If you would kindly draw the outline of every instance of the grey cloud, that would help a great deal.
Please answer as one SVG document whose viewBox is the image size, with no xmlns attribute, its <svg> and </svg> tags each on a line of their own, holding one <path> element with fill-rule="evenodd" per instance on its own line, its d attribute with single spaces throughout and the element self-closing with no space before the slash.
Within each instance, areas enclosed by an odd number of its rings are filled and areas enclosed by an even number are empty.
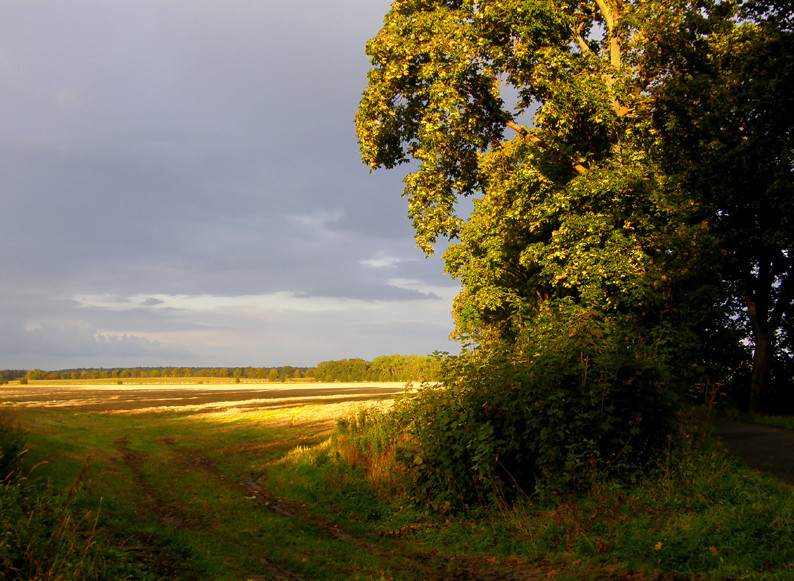
<svg viewBox="0 0 794 581">
<path fill-rule="evenodd" d="M 39 367 L 58 368 L 84 366 L 96 366 L 99 360 L 107 366 L 140 365 L 142 360 L 164 365 L 171 361 L 182 361 L 195 359 L 197 355 L 188 349 L 162 345 L 156 341 L 152 341 L 132 334 L 106 335 L 84 326 L 61 321 L 62 322 L 49 322 L 31 329 L 21 330 L 13 335 L 13 341 L 9 335 L 4 335 L 0 342 L 4 358 L 12 360 L 20 367 Z M 48 362 L 46 366 L 41 365 L 42 361 Z"/>
<path fill-rule="evenodd" d="M 374 301 L 398 301 L 439 300 L 439 296 L 431 292 L 422 292 L 418 290 L 401 288 L 386 284 L 371 284 L 358 282 L 351 284 L 334 282 L 334 284 L 318 284 L 315 288 L 310 287 L 305 291 L 301 292 L 298 296 L 307 297 L 329 297 L 351 299 L 358 299 Z"/>
<path fill-rule="evenodd" d="M 304 296 L 392 302 L 410 318 L 410 304 L 424 305 L 437 299 L 430 293 L 392 286 L 389 278 L 418 279 L 433 287 L 448 285 L 438 256 L 426 261 L 414 246 L 399 172 L 369 172 L 360 162 L 352 121 L 368 69 L 363 44 L 376 33 L 390 4 L 389 0 L 263 2 L 198 0 L 107 2 L 99 0 L 0 3 L 0 92 L 5 98 L 0 117 L 0 172 L 4 177 L 0 223 L 0 268 L 14 289 L 0 287 L 0 320 L 7 322 L 5 342 L 31 346 L 44 367 L 48 351 L 61 362 L 67 358 L 57 342 L 73 342 L 73 356 L 101 360 L 125 349 L 142 357 L 224 357 L 208 346 L 233 342 L 235 329 L 251 346 L 250 357 L 269 347 L 266 323 L 259 334 L 239 320 L 199 317 L 156 303 L 158 295 L 252 295 L 286 291 Z M 282 338 L 273 349 L 289 360 L 285 344 L 306 359 L 328 350 L 314 340 L 320 335 L 343 348 L 330 331 L 314 334 L 315 327 L 349 329 L 355 322 L 318 314 L 306 325 L 296 315 L 278 323 Z M 120 310 L 81 307 L 70 299 L 79 294 L 145 298 Z M 362 329 L 345 333 L 351 345 L 373 345 Z M 389 269 L 366 267 L 377 256 L 395 257 Z M 412 341 L 409 327 L 377 341 Z M 16 365 L 12 356 L 7 350 L 0 367 Z M 185 347 L 173 347 L 167 337 L 178 337 Z"/>
</svg>

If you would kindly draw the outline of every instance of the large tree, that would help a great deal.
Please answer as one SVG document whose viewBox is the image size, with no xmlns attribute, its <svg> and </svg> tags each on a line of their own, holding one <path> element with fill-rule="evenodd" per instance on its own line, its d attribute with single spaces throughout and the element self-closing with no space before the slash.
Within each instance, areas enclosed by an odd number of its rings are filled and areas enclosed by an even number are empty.
<svg viewBox="0 0 794 581">
<path fill-rule="evenodd" d="M 670 72 L 647 53 L 658 45 L 653 33 L 657 28 L 690 29 L 695 37 L 709 34 L 711 3 L 692 6 L 685 2 L 554 2 L 546 0 L 407 0 L 394 3 L 378 36 L 367 45 L 373 65 L 357 118 L 363 160 L 373 168 L 417 162 L 405 182 L 418 245 L 429 253 L 439 236 L 459 240 L 445 255 L 448 272 L 462 279 L 463 287 L 455 308 L 458 335 L 475 343 L 506 339 L 551 301 L 570 300 L 609 315 L 632 318 L 637 337 L 681 321 L 687 304 L 682 290 L 696 287 L 695 277 L 709 275 L 701 259 L 710 248 L 701 206 L 670 185 L 658 165 L 658 135 L 653 118 L 655 92 Z M 464 218 L 455 213 L 460 196 L 475 196 L 474 210 Z"/>
<path fill-rule="evenodd" d="M 438 490 L 460 486 L 460 499 L 476 494 L 463 483 L 470 472 L 489 482 L 494 464 L 501 480 L 530 486 L 542 479 L 561 481 L 595 467 L 614 468 L 645 461 L 665 440 L 672 415 L 671 386 L 681 387 L 694 368 L 697 332 L 720 303 L 706 206 L 668 176 L 659 160 L 663 145 L 654 115 L 656 97 L 672 70 L 659 50 L 658 29 L 700 40 L 727 18 L 718 3 L 518 0 L 407 0 L 394 2 L 379 34 L 366 47 L 373 65 L 356 120 L 363 159 L 372 169 L 412 162 L 405 189 L 418 245 L 429 253 L 441 236 L 454 240 L 445 255 L 446 269 L 463 282 L 454 309 L 456 332 L 471 352 L 449 366 L 448 393 L 433 401 L 440 410 L 424 416 L 420 406 L 407 416 L 421 418 L 411 425 L 427 480 Z M 471 196 L 474 208 L 458 212 L 460 198 Z"/>
<path fill-rule="evenodd" d="M 707 210 L 713 233 L 723 250 L 720 266 L 730 316 L 743 322 L 753 347 L 752 371 L 745 402 L 754 410 L 794 405 L 789 378 L 783 375 L 779 362 L 792 354 L 785 349 L 786 328 L 791 326 L 794 294 L 794 257 L 791 250 L 794 230 L 794 57 L 790 2 L 747 2 L 734 7 L 731 20 L 701 42 L 700 58 L 684 60 L 669 58 L 680 50 L 666 39 L 660 42 L 671 75 L 658 93 L 656 117 L 664 138 L 664 157 L 666 168 Z"/>
<path fill-rule="evenodd" d="M 754 348 L 752 388 L 754 407 L 763 399 L 776 350 L 788 340 L 794 282 L 790 278 L 792 152 L 791 3 L 778 0 L 551 1 L 547 0 L 397 0 L 367 50 L 373 65 L 356 120 L 363 159 L 373 169 L 413 161 L 405 189 L 419 247 L 430 253 L 439 236 L 457 240 L 445 255 L 448 271 L 464 282 L 455 309 L 458 336 L 475 344 L 509 340 L 547 306 L 565 300 L 622 320 L 636 338 L 672 338 L 680 349 L 693 348 L 681 362 L 696 362 L 694 331 L 707 330 L 711 336 L 742 319 Z M 473 195 L 475 208 L 466 216 L 457 215 L 458 200 Z"/>
</svg>

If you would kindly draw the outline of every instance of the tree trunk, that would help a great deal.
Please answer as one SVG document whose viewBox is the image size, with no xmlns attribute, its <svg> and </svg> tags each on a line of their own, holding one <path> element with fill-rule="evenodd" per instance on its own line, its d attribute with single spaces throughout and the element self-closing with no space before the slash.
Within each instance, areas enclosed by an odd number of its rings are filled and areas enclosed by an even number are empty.
<svg viewBox="0 0 794 581">
<path fill-rule="evenodd" d="M 774 350 L 773 340 L 774 336 L 768 320 L 768 310 L 765 306 L 767 301 L 758 300 L 756 293 L 747 292 L 747 308 L 753 334 L 754 346 L 753 365 L 750 385 L 749 412 L 755 412 L 762 411 L 769 383 L 769 379 Z"/>
<path fill-rule="evenodd" d="M 756 333 L 755 340 L 755 347 L 751 380 L 751 388 L 749 406 L 751 412 L 767 411 L 762 409 L 766 402 L 766 393 L 768 386 L 773 353 L 773 348 L 771 338 L 768 333 L 759 337 Z"/>
</svg>

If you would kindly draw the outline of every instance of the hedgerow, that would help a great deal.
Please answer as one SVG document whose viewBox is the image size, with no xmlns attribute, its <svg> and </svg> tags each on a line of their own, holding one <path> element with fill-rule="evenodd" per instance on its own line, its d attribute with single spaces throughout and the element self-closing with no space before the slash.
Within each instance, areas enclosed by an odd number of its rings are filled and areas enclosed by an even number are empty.
<svg viewBox="0 0 794 581">
<path fill-rule="evenodd" d="M 674 427 L 677 399 L 669 378 L 661 341 L 628 334 L 620 323 L 591 311 L 573 310 L 562 319 L 560 311 L 535 318 L 538 324 L 508 343 L 486 346 L 444 360 L 444 383 L 428 385 L 397 403 L 388 416 L 377 421 L 379 431 L 390 425 L 397 462 L 410 474 L 408 492 L 414 500 L 427 500 L 438 508 L 488 503 L 524 494 L 574 491 L 603 476 L 630 477 L 668 443 Z"/>
</svg>

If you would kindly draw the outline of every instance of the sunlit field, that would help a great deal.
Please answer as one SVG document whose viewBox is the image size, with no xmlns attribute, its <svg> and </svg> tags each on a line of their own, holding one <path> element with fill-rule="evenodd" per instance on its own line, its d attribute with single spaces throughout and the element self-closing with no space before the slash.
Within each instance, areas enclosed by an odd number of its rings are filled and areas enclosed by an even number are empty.
<svg viewBox="0 0 794 581">
<path fill-rule="evenodd" d="M 0 386 L 0 449 L 8 450 L 9 425 L 28 433 L 20 461 L 0 484 L 0 579 L 201 579 L 234 580 L 295 579 L 496 580 L 696 578 L 701 579 L 781 579 L 794 570 L 790 533 L 794 506 L 790 489 L 734 463 L 715 447 L 671 456 L 635 486 L 597 485 L 590 494 L 549 504 L 528 499 L 512 507 L 486 506 L 462 513 L 436 512 L 406 503 L 389 491 L 368 485 L 368 473 L 342 458 L 346 449 L 336 423 L 390 407 L 407 387 L 398 383 L 307 384 L 231 383 L 196 378 L 191 381 L 136 380 L 38 381 Z"/>
<path fill-rule="evenodd" d="M 68 525 L 78 537 L 91 539 L 86 554 L 54 561 L 51 571 L 30 570 L 29 576 L 70 577 L 67 566 L 85 569 L 74 578 L 209 579 L 326 579 L 377 578 L 395 566 L 403 570 L 397 578 L 422 578 L 419 572 L 398 563 L 384 551 L 373 551 L 364 543 L 305 513 L 305 505 L 268 492 L 272 469 L 285 457 L 321 444 L 331 435 L 336 419 L 367 405 L 389 405 L 391 398 L 405 388 L 402 384 L 265 384 L 128 382 L 123 385 L 101 381 L 41 382 L 0 387 L 1 410 L 29 434 L 24 478 L 45 477 L 54 490 L 70 490 Z"/>
<path fill-rule="evenodd" d="M 384 399 L 404 391 L 406 387 L 404 383 L 339 383 L 329 384 L 307 383 L 270 383 L 215 381 L 194 378 L 176 382 L 169 379 L 126 380 L 122 383 L 111 379 L 70 381 L 42 380 L 23 385 L 11 384 L 0 387 L 0 404 L 27 407 L 66 408 L 74 412 L 132 413 L 182 412 L 275 409 L 290 407 L 312 407 L 314 413 L 332 417 L 341 410 L 333 406 L 325 410 L 319 409 L 324 404 L 346 404 Z"/>
</svg>

